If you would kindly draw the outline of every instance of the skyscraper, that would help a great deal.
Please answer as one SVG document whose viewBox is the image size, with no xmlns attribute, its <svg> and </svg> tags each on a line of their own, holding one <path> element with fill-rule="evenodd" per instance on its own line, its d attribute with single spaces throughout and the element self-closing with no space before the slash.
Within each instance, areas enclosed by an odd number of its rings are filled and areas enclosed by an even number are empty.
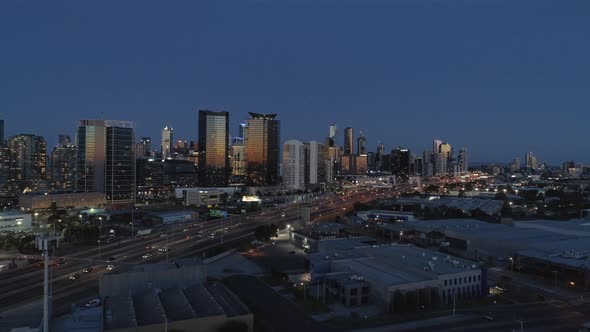
<svg viewBox="0 0 590 332">
<path fill-rule="evenodd" d="M 357 140 L 357 153 L 358 155 L 362 155 L 366 154 L 366 148 L 365 146 L 366 140 L 362 132 L 362 130 Z"/>
<path fill-rule="evenodd" d="M 144 157 L 149 157 L 152 155 L 151 138 L 149 137 L 141 137 L 140 142 L 142 148 L 141 153 Z"/>
<path fill-rule="evenodd" d="M 246 175 L 246 162 L 245 147 L 243 138 L 237 137 L 232 140 L 231 153 L 231 166 L 232 176 L 234 177 L 243 179 Z"/>
<path fill-rule="evenodd" d="M 59 144 L 54 149 L 51 154 L 50 161 L 51 159 L 51 180 L 53 188 L 60 189 L 75 189 L 76 175 L 76 146 L 71 141 L 68 135 L 59 135 Z"/>
<path fill-rule="evenodd" d="M 353 128 L 351 127 L 346 127 L 345 129 L 344 144 L 344 155 L 352 155 L 354 151 L 353 134 Z"/>
<path fill-rule="evenodd" d="M 199 123 L 198 142 L 199 160 L 198 164 L 199 174 L 199 182 L 201 186 L 225 186 L 228 184 L 230 167 L 229 158 L 229 113 L 224 111 L 219 111 L 199 110 Z"/>
<path fill-rule="evenodd" d="M 172 157 L 172 146 L 174 141 L 173 140 L 173 128 L 168 126 L 167 126 L 163 128 L 162 134 L 161 149 L 162 159 L 166 159 L 167 158 Z"/>
<path fill-rule="evenodd" d="M 467 173 L 468 171 L 468 156 L 466 148 L 461 148 L 459 154 L 458 158 L 459 168 L 459 172 L 462 173 Z"/>
<path fill-rule="evenodd" d="M 525 155 L 525 168 L 533 169 L 537 169 L 538 168 L 538 164 L 537 159 L 532 152 L 527 152 Z"/>
<path fill-rule="evenodd" d="M 288 187 L 295 189 L 305 189 L 305 153 L 304 144 L 297 140 L 289 140 L 284 143 L 283 150 L 282 167 L 283 165 L 283 184 Z"/>
<path fill-rule="evenodd" d="M 323 145 L 316 141 L 310 141 L 304 144 L 305 154 L 305 184 L 316 184 L 323 181 L 325 176 L 324 171 L 325 165 L 323 155 Z"/>
<path fill-rule="evenodd" d="M 436 139 L 434 140 L 433 141 L 433 146 L 432 153 L 436 154 L 439 153 L 440 153 L 440 145 L 443 144 L 442 140 Z"/>
<path fill-rule="evenodd" d="M 135 135 L 134 122 L 109 120 L 81 120 L 77 133 L 77 169 L 76 190 L 82 192 L 104 192 L 108 201 L 112 203 L 124 203 L 131 202 L 135 196 L 135 157 L 134 150 Z"/>
<path fill-rule="evenodd" d="M 47 158 L 46 153 L 46 142 L 43 137 L 29 134 L 21 134 L 8 138 L 7 143 L 7 150 L 8 184 L 11 190 L 16 191 L 22 191 L 26 189 L 35 190 L 46 186 L 46 162 Z"/>
<path fill-rule="evenodd" d="M 245 132 L 245 139 L 248 181 L 249 185 L 274 185 L 278 183 L 279 179 L 279 161 L 280 139 L 280 121 L 276 119 L 277 114 L 261 114 L 249 112 L 251 118 L 247 120 L 247 124 Z"/>
<path fill-rule="evenodd" d="M 396 176 L 396 180 L 399 182 L 405 182 L 408 180 L 410 173 L 410 152 L 408 149 L 404 149 L 399 147 L 392 151 L 391 156 L 391 164 L 392 174 Z"/>
<path fill-rule="evenodd" d="M 329 138 L 333 140 L 335 144 L 337 132 L 337 125 L 335 124 L 330 124 L 329 129 Z"/>
<path fill-rule="evenodd" d="M 238 130 L 239 128 L 238 137 L 239 137 L 243 139 L 245 134 L 245 129 L 247 125 L 246 123 L 242 123 L 240 124 Z"/>
</svg>

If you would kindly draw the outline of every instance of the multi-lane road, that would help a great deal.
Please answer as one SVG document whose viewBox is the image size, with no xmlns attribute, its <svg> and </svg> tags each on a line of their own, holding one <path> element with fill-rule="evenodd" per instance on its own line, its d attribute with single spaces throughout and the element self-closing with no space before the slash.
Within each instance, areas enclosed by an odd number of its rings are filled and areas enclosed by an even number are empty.
<svg viewBox="0 0 590 332">
<path fill-rule="evenodd" d="M 51 267 L 51 293 L 54 304 L 67 304 L 79 298 L 97 293 L 99 276 L 107 272 L 108 264 L 120 269 L 123 265 L 165 262 L 179 258 L 198 257 L 204 252 L 222 244 L 253 236 L 256 227 L 270 223 L 292 224 L 300 220 L 302 208 L 310 208 L 312 220 L 320 215 L 341 210 L 343 213 L 351 209 L 354 202 L 365 202 L 381 197 L 390 197 L 407 188 L 402 187 L 397 189 L 382 190 L 368 189 L 359 190 L 345 196 L 325 197 L 309 202 L 297 203 L 276 209 L 202 222 L 192 222 L 174 226 L 146 236 L 142 239 L 137 238 L 125 240 L 97 248 L 82 251 L 63 257 L 67 263 Z M 16 307 L 22 304 L 41 299 L 43 290 L 43 268 L 31 265 L 0 273 L 0 311 Z M 72 275 L 79 275 L 79 279 L 71 280 Z M 83 272 L 88 267 L 93 270 Z"/>
</svg>

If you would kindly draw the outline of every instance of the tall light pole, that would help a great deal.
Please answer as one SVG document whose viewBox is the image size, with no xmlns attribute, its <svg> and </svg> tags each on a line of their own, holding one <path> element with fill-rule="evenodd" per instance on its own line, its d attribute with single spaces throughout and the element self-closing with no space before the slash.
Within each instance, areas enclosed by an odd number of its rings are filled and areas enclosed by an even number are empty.
<svg viewBox="0 0 590 332">
<path fill-rule="evenodd" d="M 514 268 L 514 259 L 511 257 L 509 257 L 509 258 L 511 265 L 511 272 L 513 272 Z"/>
</svg>

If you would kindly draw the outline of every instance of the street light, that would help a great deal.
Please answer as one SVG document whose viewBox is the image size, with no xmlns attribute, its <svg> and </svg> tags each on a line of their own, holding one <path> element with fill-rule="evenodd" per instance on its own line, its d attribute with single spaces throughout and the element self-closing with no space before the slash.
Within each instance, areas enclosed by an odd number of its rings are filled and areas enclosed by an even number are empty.
<svg viewBox="0 0 590 332">
<path fill-rule="evenodd" d="M 511 265 L 511 272 L 513 272 L 514 268 L 513 270 L 514 264 L 514 259 L 511 257 L 509 257 L 509 258 Z"/>
</svg>

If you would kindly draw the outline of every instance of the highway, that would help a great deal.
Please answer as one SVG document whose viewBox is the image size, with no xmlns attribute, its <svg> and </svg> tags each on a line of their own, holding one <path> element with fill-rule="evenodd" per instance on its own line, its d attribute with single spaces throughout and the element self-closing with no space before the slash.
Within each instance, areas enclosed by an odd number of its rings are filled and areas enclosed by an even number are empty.
<svg viewBox="0 0 590 332">
<path fill-rule="evenodd" d="M 99 254 L 98 248 L 81 251 L 64 257 L 67 262 L 50 268 L 52 298 L 55 305 L 69 304 L 76 299 L 96 293 L 98 289 L 98 278 L 107 271 L 107 265 L 111 264 L 119 268 L 123 265 L 165 262 L 180 258 L 195 258 L 205 251 L 219 245 L 252 236 L 256 227 L 271 223 L 283 225 L 299 221 L 301 208 L 310 207 L 311 221 L 320 214 L 333 213 L 338 210 L 349 211 L 355 202 L 366 202 L 382 197 L 390 197 L 408 188 L 403 186 L 396 189 L 383 190 L 365 189 L 343 196 L 321 198 L 311 202 L 297 203 L 278 209 L 268 209 L 258 212 L 202 222 L 192 222 L 174 226 L 162 231 L 148 235 L 143 238 L 128 239 L 102 246 Z M 0 273 L 0 312 L 42 298 L 43 286 L 43 268 L 30 265 Z M 70 280 L 70 275 L 79 274 L 80 278 L 76 280 Z M 84 274 L 82 270 L 92 266 L 92 271 Z M 159 248 L 169 248 L 168 252 L 159 252 Z M 152 257 L 142 258 L 147 253 Z"/>
</svg>

